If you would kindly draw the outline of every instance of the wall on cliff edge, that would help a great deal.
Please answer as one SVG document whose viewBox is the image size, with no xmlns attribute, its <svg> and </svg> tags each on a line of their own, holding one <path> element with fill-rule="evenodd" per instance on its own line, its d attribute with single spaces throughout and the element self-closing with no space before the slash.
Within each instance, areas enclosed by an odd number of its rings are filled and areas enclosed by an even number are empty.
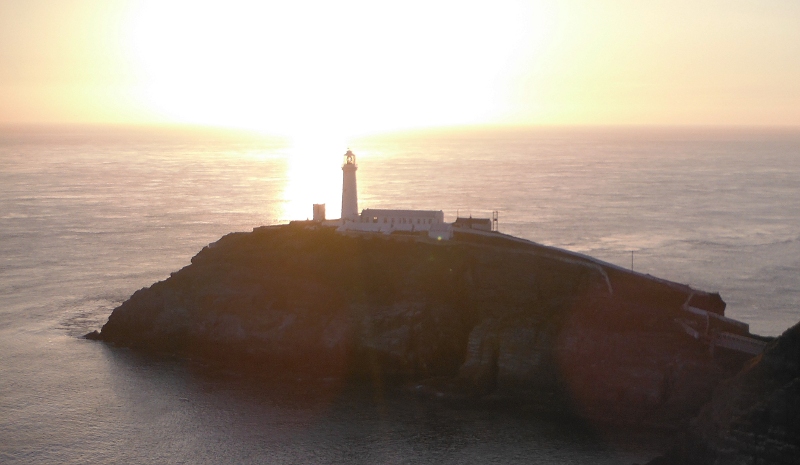
<svg viewBox="0 0 800 465">
<path fill-rule="evenodd" d="M 597 262 L 551 249 L 531 247 L 510 241 L 473 239 L 438 242 L 415 236 L 346 235 L 299 225 L 261 228 L 249 233 L 231 233 L 198 253 L 187 267 L 172 274 L 169 279 L 138 291 L 112 313 L 98 338 L 117 344 L 150 350 L 256 363 L 265 372 L 301 371 L 326 376 L 356 376 L 372 379 L 414 381 L 451 379 L 464 396 L 493 397 L 530 402 L 555 396 L 565 400 L 582 416 L 630 423 L 675 426 L 697 411 L 726 372 L 707 350 L 682 334 L 673 321 L 692 289 L 599 266 Z"/>
</svg>

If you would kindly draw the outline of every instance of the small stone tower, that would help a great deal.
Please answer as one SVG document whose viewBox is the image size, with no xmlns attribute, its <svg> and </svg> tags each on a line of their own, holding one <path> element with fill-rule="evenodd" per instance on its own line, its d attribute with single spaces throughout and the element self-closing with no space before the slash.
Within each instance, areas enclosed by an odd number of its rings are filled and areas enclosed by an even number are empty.
<svg viewBox="0 0 800 465">
<path fill-rule="evenodd" d="M 358 221 L 358 215 L 356 172 L 357 168 L 355 156 L 348 148 L 342 168 L 343 172 L 342 204 L 341 217 L 343 223 L 349 221 Z"/>
</svg>

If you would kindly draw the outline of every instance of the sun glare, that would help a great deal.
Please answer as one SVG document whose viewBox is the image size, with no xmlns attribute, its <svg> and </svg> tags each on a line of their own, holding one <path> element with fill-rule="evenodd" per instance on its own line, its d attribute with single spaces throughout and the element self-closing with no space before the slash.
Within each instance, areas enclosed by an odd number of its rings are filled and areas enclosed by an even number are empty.
<svg viewBox="0 0 800 465">
<path fill-rule="evenodd" d="M 292 142 L 287 154 L 287 182 L 283 196 L 282 220 L 304 219 L 312 215 L 312 203 L 326 203 L 328 217 L 338 217 L 341 204 L 341 156 L 348 149 L 347 140 L 358 135 L 408 128 L 481 123 L 502 110 L 503 92 L 520 55 L 546 27 L 530 28 L 532 18 L 541 20 L 526 2 L 506 1 L 487 7 L 484 3 L 413 1 L 395 4 L 347 0 L 340 2 L 229 2 L 143 1 L 132 4 L 126 33 L 129 52 L 139 73 L 141 99 L 165 121 L 241 128 L 286 136 Z"/>
<path fill-rule="evenodd" d="M 464 2 L 405 2 L 400 4 L 360 1 L 330 2 L 226 2 L 224 8 L 217 3 L 160 1 L 136 3 L 128 27 L 129 46 L 140 70 L 143 98 L 167 120 L 245 128 L 283 134 L 326 129 L 346 137 L 369 132 L 436 125 L 469 124 L 487 120 L 502 109 L 502 91 L 515 63 L 515 58 L 540 30 L 532 30 L 524 2 L 506 2 L 492 5 Z"/>
<path fill-rule="evenodd" d="M 327 218 L 338 218 L 341 207 L 341 170 L 342 156 L 346 150 L 346 141 L 333 135 L 323 133 L 311 136 L 296 135 L 292 140 L 287 159 L 287 181 L 283 196 L 282 220 L 287 221 L 311 218 L 313 204 L 326 204 Z"/>
</svg>

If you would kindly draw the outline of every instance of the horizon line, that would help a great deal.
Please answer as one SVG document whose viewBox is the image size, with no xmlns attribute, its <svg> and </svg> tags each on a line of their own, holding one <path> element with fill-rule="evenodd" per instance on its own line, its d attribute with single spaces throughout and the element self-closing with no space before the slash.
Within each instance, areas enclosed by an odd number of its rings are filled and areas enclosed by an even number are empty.
<svg viewBox="0 0 800 465">
<path fill-rule="evenodd" d="M 676 123 L 558 123 L 554 124 L 528 123 L 481 123 L 469 124 L 409 127 L 384 130 L 375 130 L 347 136 L 352 139 L 408 134 L 423 134 L 512 130 L 622 130 L 626 129 L 645 130 L 700 130 L 723 131 L 737 130 L 800 131 L 800 124 L 744 124 L 690 123 L 686 124 Z M 79 122 L 0 122 L 0 130 L 100 130 L 142 131 L 156 130 L 196 132 L 206 131 L 223 135 L 245 135 L 278 139 L 291 139 L 290 135 L 249 128 L 232 126 L 166 122 L 159 123 Z"/>
</svg>

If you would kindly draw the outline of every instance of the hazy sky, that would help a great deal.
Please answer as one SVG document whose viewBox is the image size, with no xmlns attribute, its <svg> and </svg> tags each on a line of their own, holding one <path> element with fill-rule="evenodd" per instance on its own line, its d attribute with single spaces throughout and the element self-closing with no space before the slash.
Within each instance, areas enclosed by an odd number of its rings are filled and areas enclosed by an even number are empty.
<svg viewBox="0 0 800 465">
<path fill-rule="evenodd" d="M 327 131 L 351 134 L 431 125 L 492 124 L 693 124 L 800 125 L 800 0 L 720 1 L 451 1 L 319 1 L 239 2 L 84 0 L 0 0 L 0 123 L 193 123 L 251 128 L 277 133 L 310 134 Z"/>
</svg>

